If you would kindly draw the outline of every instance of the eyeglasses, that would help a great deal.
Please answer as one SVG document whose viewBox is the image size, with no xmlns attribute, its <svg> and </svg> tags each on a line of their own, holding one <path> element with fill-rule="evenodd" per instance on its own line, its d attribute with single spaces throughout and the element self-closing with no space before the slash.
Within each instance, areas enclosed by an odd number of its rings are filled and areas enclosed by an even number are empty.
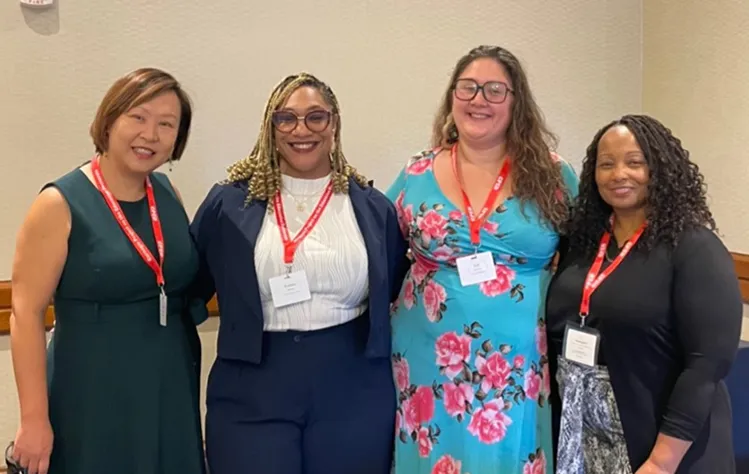
<svg viewBox="0 0 749 474">
<path fill-rule="evenodd" d="M 276 129 L 283 133 L 290 133 L 297 128 L 299 121 L 304 121 L 305 125 L 310 131 L 318 133 L 323 131 L 329 126 L 333 113 L 323 110 L 316 110 L 308 113 L 304 116 L 300 117 L 293 113 L 288 111 L 277 111 L 272 114 L 272 123 Z"/>
<path fill-rule="evenodd" d="M 453 87 L 455 98 L 464 101 L 469 101 L 475 98 L 480 90 L 484 97 L 489 103 L 500 104 L 506 100 L 508 93 L 514 93 L 514 91 L 508 87 L 506 83 L 498 81 L 489 81 L 480 86 L 474 79 L 458 79 Z"/>
</svg>

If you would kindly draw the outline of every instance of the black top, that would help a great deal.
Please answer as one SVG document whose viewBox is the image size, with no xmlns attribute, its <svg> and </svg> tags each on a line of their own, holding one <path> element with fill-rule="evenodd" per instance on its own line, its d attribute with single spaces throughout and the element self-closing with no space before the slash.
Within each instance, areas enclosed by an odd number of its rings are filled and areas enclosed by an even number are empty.
<svg viewBox="0 0 749 474">
<path fill-rule="evenodd" d="M 598 364 L 607 366 L 621 418 L 631 465 L 635 472 L 648 457 L 660 432 L 676 438 L 694 441 L 676 473 L 683 474 L 733 474 L 735 470 L 731 430 L 731 412 L 729 398 L 723 379 L 728 373 L 738 348 L 742 318 L 742 300 L 732 258 L 718 237 L 705 228 L 685 231 L 674 250 L 663 244 L 647 252 L 638 244 L 592 295 L 586 324 L 597 329 L 601 335 Z M 564 254 L 549 289 L 547 305 L 550 369 L 555 372 L 566 323 L 571 320 L 577 324 L 584 280 L 595 256 L 585 257 L 562 249 Z M 552 400 L 555 440 L 557 439 L 561 405 L 558 390 L 552 376 Z M 614 258 L 619 252 L 612 237 L 608 255 Z M 605 261 L 602 270 L 610 263 Z"/>
</svg>

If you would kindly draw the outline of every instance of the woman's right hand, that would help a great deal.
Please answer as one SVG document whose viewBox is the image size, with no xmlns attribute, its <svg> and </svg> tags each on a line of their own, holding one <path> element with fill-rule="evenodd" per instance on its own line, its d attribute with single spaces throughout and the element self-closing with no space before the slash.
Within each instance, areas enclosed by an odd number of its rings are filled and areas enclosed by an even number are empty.
<svg viewBox="0 0 749 474">
<path fill-rule="evenodd" d="M 17 432 L 13 447 L 12 458 L 22 467 L 27 469 L 28 474 L 47 474 L 49 466 L 49 462 L 53 444 L 53 432 L 49 420 L 45 418 L 46 419 L 23 421 Z"/>
</svg>

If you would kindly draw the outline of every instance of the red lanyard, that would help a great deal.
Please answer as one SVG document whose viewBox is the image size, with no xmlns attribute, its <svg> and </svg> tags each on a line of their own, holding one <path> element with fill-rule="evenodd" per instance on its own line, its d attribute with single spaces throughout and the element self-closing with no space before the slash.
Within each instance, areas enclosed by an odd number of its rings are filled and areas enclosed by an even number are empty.
<svg viewBox="0 0 749 474">
<path fill-rule="evenodd" d="M 159 255 L 159 263 L 157 261 L 127 220 L 119 204 L 107 186 L 101 173 L 99 157 L 98 155 L 92 159 L 91 168 L 95 183 L 97 188 L 102 194 L 113 215 L 125 234 L 143 259 L 154 272 L 156 276 L 156 280 L 163 293 L 165 282 L 163 272 L 164 255 L 165 249 L 164 239 L 156 205 L 152 183 L 147 176 L 145 180 L 146 195 L 148 200 L 149 210 L 155 240 Z"/>
<path fill-rule="evenodd" d="M 493 186 L 488 196 L 484 205 L 477 215 L 475 214 L 468 197 L 463 187 L 462 181 L 459 174 L 457 163 L 457 143 L 451 149 L 452 166 L 455 176 L 460 186 L 462 195 L 468 218 L 471 241 L 474 246 L 478 247 L 480 243 L 480 230 L 489 215 L 490 209 L 495 202 L 510 171 L 511 166 L 509 158 L 506 158 Z"/>
<path fill-rule="evenodd" d="M 600 285 L 620 264 L 636 243 L 645 230 L 646 224 L 644 222 L 635 233 L 625 244 L 619 254 L 603 272 L 600 271 L 610 241 L 611 235 L 608 231 L 604 233 L 601 239 L 597 255 L 586 277 L 583 290 L 583 294 L 580 309 L 580 317 L 584 326 L 585 318 L 589 315 L 590 303 L 590 299 L 593 293 Z M 611 220 L 613 227 L 613 217 Z"/>
<path fill-rule="evenodd" d="M 284 261 L 288 266 L 293 263 L 295 251 L 301 242 L 312 230 L 319 220 L 323 211 L 327 206 L 333 194 L 333 187 L 332 182 L 329 182 L 316 206 L 308 219 L 295 237 L 291 239 L 287 224 L 280 192 L 275 194 L 273 204 L 277 222 L 283 243 L 284 247 Z"/>
</svg>

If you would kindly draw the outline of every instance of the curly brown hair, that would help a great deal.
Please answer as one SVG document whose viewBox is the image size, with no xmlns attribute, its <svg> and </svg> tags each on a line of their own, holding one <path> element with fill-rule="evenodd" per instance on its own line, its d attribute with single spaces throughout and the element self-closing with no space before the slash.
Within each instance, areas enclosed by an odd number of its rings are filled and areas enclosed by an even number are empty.
<svg viewBox="0 0 749 474">
<path fill-rule="evenodd" d="M 571 249 L 588 256 L 592 255 L 598 247 L 602 234 L 606 231 L 611 232 L 609 218 L 613 210 L 601 197 L 595 181 L 595 173 L 599 143 L 603 135 L 613 126 L 623 125 L 632 133 L 641 149 L 649 169 L 649 179 L 646 212 L 648 226 L 636 246 L 651 250 L 659 241 L 675 248 L 683 231 L 689 227 L 704 226 L 715 232 L 716 225 L 706 200 L 706 184 L 698 166 L 690 160 L 689 152 L 683 148 L 681 141 L 666 127 L 656 119 L 646 115 L 627 115 L 606 125 L 597 132 L 587 150 L 580 178 L 579 195 L 566 230 L 569 236 Z"/>
<path fill-rule="evenodd" d="M 349 179 L 354 178 L 357 183 L 364 187 L 368 186 L 368 180 L 348 163 L 343 153 L 341 145 L 341 131 L 340 108 L 336 97 L 331 88 L 313 75 L 303 72 L 285 78 L 274 88 L 266 104 L 263 119 L 256 143 L 248 157 L 229 165 L 227 181 L 231 183 L 248 181 L 248 191 L 247 203 L 256 200 L 270 200 L 281 189 L 280 154 L 276 147 L 272 120 L 273 112 L 283 105 L 290 95 L 300 87 L 312 87 L 319 91 L 323 98 L 331 109 L 332 114 L 337 120 L 333 146 L 331 151 L 332 179 L 335 193 L 348 193 Z M 272 212 L 272 206 L 268 206 L 269 212 Z"/>
<path fill-rule="evenodd" d="M 568 217 L 569 199 L 560 199 L 558 191 L 565 188 L 559 164 L 551 158 L 551 153 L 556 147 L 558 143 L 557 137 L 547 127 L 543 115 L 532 94 L 526 74 L 520 62 L 510 51 L 498 46 L 481 45 L 475 48 L 459 59 L 456 65 L 433 124 L 432 146 L 446 148 L 459 141 L 459 134 L 452 115 L 453 97 L 454 88 L 457 80 L 467 67 L 476 60 L 486 58 L 493 59 L 505 69 L 512 83 L 514 99 L 511 120 L 507 134 L 507 150 L 512 158 L 513 193 L 520 199 L 522 205 L 528 202 L 534 202 L 538 207 L 542 217 L 558 230 Z"/>
</svg>

